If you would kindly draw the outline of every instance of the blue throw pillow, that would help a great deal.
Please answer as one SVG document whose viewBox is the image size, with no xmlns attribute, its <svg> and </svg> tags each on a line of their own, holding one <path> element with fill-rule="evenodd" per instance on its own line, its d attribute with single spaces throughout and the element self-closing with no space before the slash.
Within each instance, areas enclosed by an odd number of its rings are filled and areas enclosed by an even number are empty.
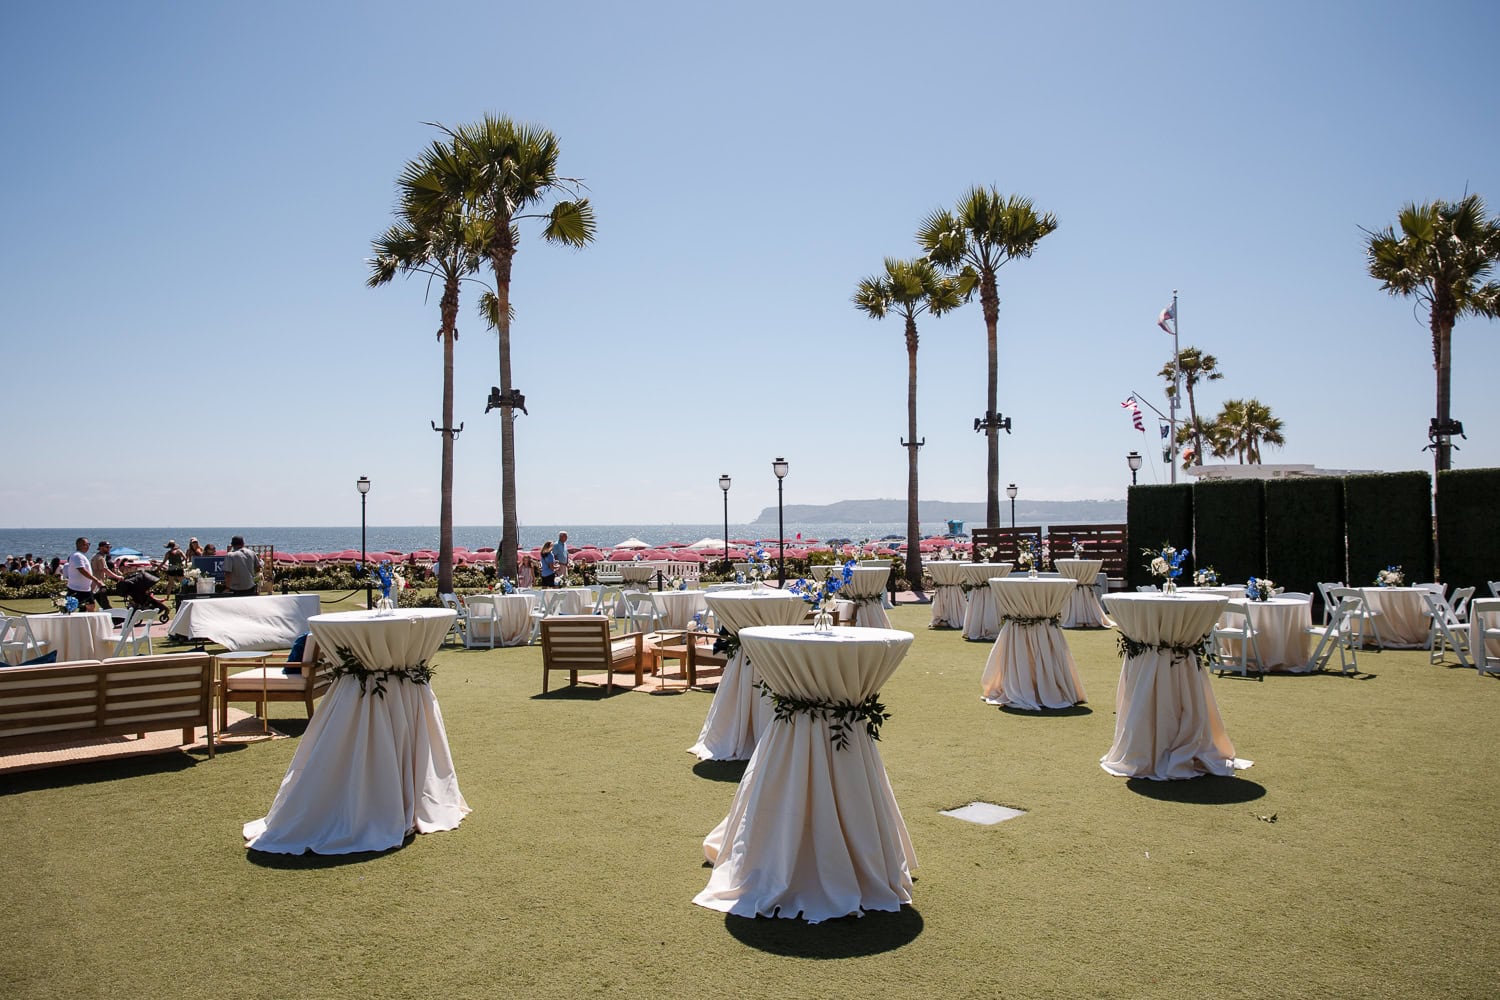
<svg viewBox="0 0 1500 1000">
<path fill-rule="evenodd" d="M 304 632 L 297 637 L 291 647 L 287 660 L 288 663 L 300 663 L 304 655 L 306 643 L 311 634 L 310 632 Z"/>
<path fill-rule="evenodd" d="M 55 650 L 29 660 L 23 661 L 19 666 L 40 665 L 52 664 L 57 662 L 58 652 Z"/>
</svg>

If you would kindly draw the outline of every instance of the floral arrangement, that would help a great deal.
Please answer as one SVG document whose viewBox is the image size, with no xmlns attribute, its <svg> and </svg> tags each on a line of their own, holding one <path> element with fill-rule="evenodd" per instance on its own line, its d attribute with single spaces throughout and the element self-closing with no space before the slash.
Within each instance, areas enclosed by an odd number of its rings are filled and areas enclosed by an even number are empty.
<svg viewBox="0 0 1500 1000">
<path fill-rule="evenodd" d="M 192 567 L 185 570 L 183 575 L 185 580 L 195 582 L 202 577 L 202 571 L 196 567 Z"/>
<path fill-rule="evenodd" d="M 667 577 L 664 581 L 664 589 L 676 591 L 684 591 L 688 589 L 687 581 L 681 576 Z"/>
<path fill-rule="evenodd" d="M 1151 557 L 1148 568 L 1152 575 L 1173 583 L 1181 575 L 1183 563 L 1191 551 L 1187 549 L 1178 550 L 1164 542 L 1159 550 L 1145 549 L 1142 553 Z"/>
<path fill-rule="evenodd" d="M 768 579 L 772 572 L 767 553 L 763 547 L 757 547 L 751 555 L 749 563 L 750 567 L 748 575 L 753 582 Z"/>
<path fill-rule="evenodd" d="M 998 550 L 996 546 L 981 546 L 978 551 L 981 562 L 990 562 L 995 556 Z"/>
<path fill-rule="evenodd" d="M 1019 540 L 1019 548 L 1016 561 L 1018 566 L 1034 570 L 1040 570 L 1049 560 L 1048 548 L 1039 535 L 1035 536 L 1024 537 Z"/>
<path fill-rule="evenodd" d="M 1246 596 L 1253 600 L 1262 602 L 1268 600 L 1275 592 L 1275 582 L 1267 578 L 1257 578 L 1252 576 L 1246 586 Z"/>
<path fill-rule="evenodd" d="M 73 596 L 64 594 L 65 595 L 59 595 L 53 599 L 54 605 L 60 613 L 69 614 L 76 612 L 79 606 L 77 599 Z"/>
<path fill-rule="evenodd" d="M 508 577 L 499 577 L 493 587 L 493 591 L 505 594 L 515 594 L 516 588 L 514 581 Z"/>
<path fill-rule="evenodd" d="M 1381 587 L 1398 587 L 1403 585 L 1404 577 L 1401 565 L 1390 565 L 1385 569 L 1378 572 L 1376 579 L 1377 585 Z"/>
<path fill-rule="evenodd" d="M 1084 545 L 1074 536 L 1070 542 L 1073 558 L 1076 559 L 1082 559 L 1084 556 Z"/>
<path fill-rule="evenodd" d="M 1218 585 L 1219 579 L 1217 574 L 1213 567 L 1209 566 L 1197 570 L 1193 577 L 1195 585 L 1201 587 L 1210 587 Z"/>
<path fill-rule="evenodd" d="M 823 611 L 826 604 L 832 601 L 840 590 L 847 586 L 851 580 L 858 561 L 851 558 L 843 564 L 841 572 L 837 574 L 831 572 L 825 580 L 820 582 L 799 578 L 788 588 L 789 592 L 797 596 L 818 611 Z"/>
</svg>

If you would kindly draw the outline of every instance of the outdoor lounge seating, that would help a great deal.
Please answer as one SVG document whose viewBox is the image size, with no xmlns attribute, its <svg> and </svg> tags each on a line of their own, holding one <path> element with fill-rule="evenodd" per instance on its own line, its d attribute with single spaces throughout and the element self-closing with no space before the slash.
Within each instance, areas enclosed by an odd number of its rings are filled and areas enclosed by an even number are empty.
<svg viewBox="0 0 1500 1000">
<path fill-rule="evenodd" d="M 323 695 L 332 683 L 332 661 L 318 655 L 314 639 L 309 634 L 298 659 L 277 663 L 264 663 L 258 667 L 231 674 L 231 662 L 220 661 L 218 719 L 221 732 L 228 725 L 228 703 L 252 701 L 257 704 L 257 714 L 265 719 L 269 702 L 303 702 L 309 720 L 313 716 L 315 700 Z"/>
<path fill-rule="evenodd" d="M 614 672 L 621 671 L 633 673 L 635 685 L 639 686 L 644 680 L 645 661 L 642 632 L 632 632 L 612 637 L 608 618 L 591 615 L 557 615 L 545 618 L 540 622 L 543 668 L 543 693 L 547 693 L 549 676 L 552 671 L 563 670 L 570 674 L 569 686 L 577 685 L 580 672 L 604 672 L 606 693 L 612 691 Z"/>
</svg>

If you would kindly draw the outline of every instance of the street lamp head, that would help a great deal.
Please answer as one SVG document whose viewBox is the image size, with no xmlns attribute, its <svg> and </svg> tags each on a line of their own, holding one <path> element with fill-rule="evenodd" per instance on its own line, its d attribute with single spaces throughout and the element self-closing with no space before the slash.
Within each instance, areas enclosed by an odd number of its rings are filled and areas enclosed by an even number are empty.
<svg viewBox="0 0 1500 1000">
<path fill-rule="evenodd" d="M 722 491 L 726 493 L 729 491 L 731 484 L 731 479 L 729 475 L 725 474 L 719 477 L 718 484 Z"/>
<path fill-rule="evenodd" d="M 777 457 L 773 462 L 773 472 L 779 480 L 785 478 L 789 470 L 789 463 L 782 457 Z"/>
<path fill-rule="evenodd" d="M 1017 497 L 1019 491 L 1016 484 L 1012 483 L 1007 486 L 1006 493 L 1008 497 L 1013 500 Z"/>
<path fill-rule="evenodd" d="M 371 481 L 368 477 L 360 476 L 356 483 L 357 490 L 361 494 L 368 494 L 372 485 Z"/>
<path fill-rule="evenodd" d="M 1136 451 L 1133 450 L 1127 454 L 1127 463 L 1132 472 L 1136 472 L 1142 467 L 1143 461 L 1142 456 Z"/>
</svg>

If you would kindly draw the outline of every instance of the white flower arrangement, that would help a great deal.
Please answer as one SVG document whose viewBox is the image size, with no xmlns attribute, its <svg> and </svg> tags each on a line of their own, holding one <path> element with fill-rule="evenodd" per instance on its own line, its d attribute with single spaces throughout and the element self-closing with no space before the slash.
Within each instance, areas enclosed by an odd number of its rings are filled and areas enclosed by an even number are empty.
<svg viewBox="0 0 1500 1000">
<path fill-rule="evenodd" d="M 1194 575 L 1194 585 L 1201 587 L 1210 587 L 1215 586 L 1219 583 L 1216 571 L 1211 566 L 1202 568 L 1196 571 Z"/>
<path fill-rule="evenodd" d="M 1401 565 L 1391 565 L 1377 573 L 1376 584 L 1381 587 L 1398 587 L 1404 584 L 1404 576 Z"/>
<path fill-rule="evenodd" d="M 188 581 L 196 581 L 202 577 L 202 571 L 196 567 L 190 567 L 184 571 L 184 579 Z"/>
<path fill-rule="evenodd" d="M 979 548 L 980 561 L 985 563 L 992 561 L 998 550 L 997 546 L 983 546 Z"/>
</svg>

